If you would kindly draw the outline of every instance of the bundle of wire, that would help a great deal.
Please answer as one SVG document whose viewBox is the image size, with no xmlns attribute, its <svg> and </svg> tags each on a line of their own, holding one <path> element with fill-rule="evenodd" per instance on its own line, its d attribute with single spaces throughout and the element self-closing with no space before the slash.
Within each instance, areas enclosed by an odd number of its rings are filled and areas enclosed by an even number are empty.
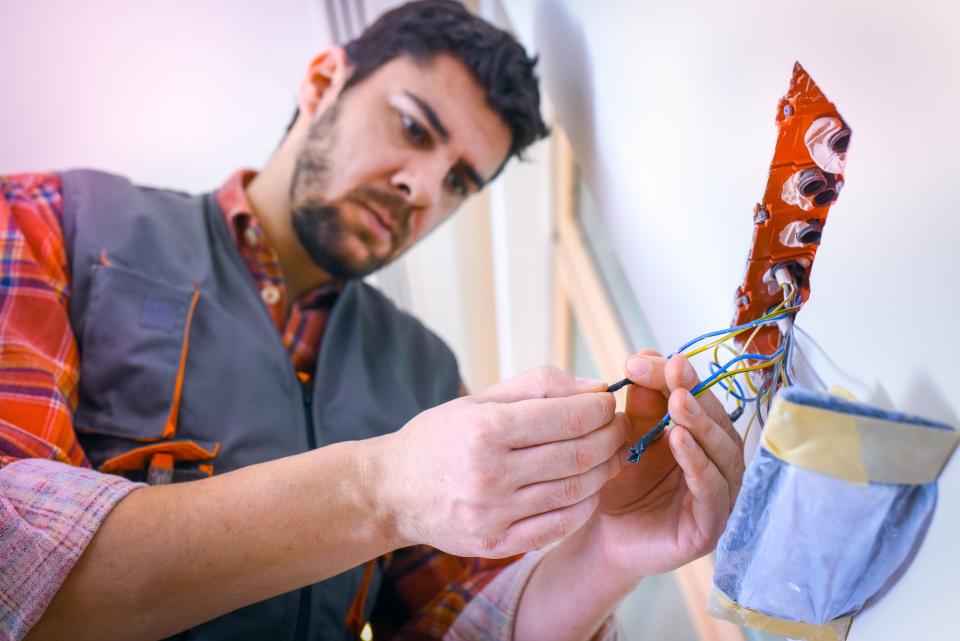
<svg viewBox="0 0 960 641">
<path fill-rule="evenodd" d="M 690 391 L 695 398 L 718 384 L 737 404 L 730 417 L 733 422 L 742 416 L 748 405 L 753 404 L 755 409 L 742 439 L 746 441 L 754 420 L 763 425 L 763 412 L 768 411 L 775 392 L 782 386 L 791 385 L 792 358 L 794 341 L 793 334 L 793 317 L 803 304 L 792 283 L 782 283 L 783 302 L 758 319 L 741 325 L 706 333 L 687 342 L 670 354 L 668 358 L 680 354 L 689 358 L 713 349 L 709 376 Z M 780 324 L 781 345 L 772 355 L 748 352 L 751 343 L 761 328 L 773 324 Z M 635 443 L 630 452 L 629 461 L 636 463 L 652 442 L 660 436 L 670 424 L 671 418 L 668 412 L 658 423 Z M 753 330 L 739 350 L 730 345 L 729 340 Z M 719 357 L 721 347 L 732 353 L 733 357 L 721 364 Z M 611 392 L 631 383 L 628 378 L 608 387 Z M 763 372 L 760 384 L 756 386 L 750 376 L 755 372 Z M 696 347 L 709 339 L 715 339 L 706 344 Z M 750 390 L 751 396 L 746 393 L 745 388 Z"/>
</svg>

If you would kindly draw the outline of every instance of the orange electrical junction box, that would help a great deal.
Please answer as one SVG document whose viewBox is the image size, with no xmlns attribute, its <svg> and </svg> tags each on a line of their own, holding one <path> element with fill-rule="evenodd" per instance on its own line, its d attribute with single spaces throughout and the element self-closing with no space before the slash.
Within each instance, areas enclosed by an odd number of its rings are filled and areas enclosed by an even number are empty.
<svg viewBox="0 0 960 641">
<path fill-rule="evenodd" d="M 782 285 L 788 280 L 794 297 L 799 297 L 799 304 L 805 303 L 810 294 L 810 273 L 830 207 L 843 187 L 843 173 L 851 132 L 836 109 L 799 63 L 795 63 L 789 89 L 779 102 L 776 120 L 779 132 L 763 200 L 754 207 L 754 237 L 744 279 L 737 291 L 734 325 L 740 325 L 761 317 L 784 301 Z M 768 325 L 761 328 L 751 344 L 751 351 L 767 354 L 775 352 L 780 344 L 780 333 L 777 325 Z M 744 333 L 736 339 L 741 345 L 749 335 Z"/>
</svg>

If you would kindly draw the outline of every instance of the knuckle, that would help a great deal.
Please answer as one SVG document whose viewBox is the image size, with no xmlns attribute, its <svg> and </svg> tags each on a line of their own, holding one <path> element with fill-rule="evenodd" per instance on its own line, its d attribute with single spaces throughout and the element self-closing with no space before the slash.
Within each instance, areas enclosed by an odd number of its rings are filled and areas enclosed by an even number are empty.
<svg viewBox="0 0 960 641">
<path fill-rule="evenodd" d="M 577 476 L 573 476 L 563 480 L 561 486 L 562 490 L 562 494 L 561 498 L 567 501 L 575 501 L 579 499 L 583 490 L 583 481 L 581 477 Z"/>
<path fill-rule="evenodd" d="M 470 455 L 475 454 L 486 449 L 488 445 L 489 436 L 484 429 L 478 425 L 474 424 L 465 430 L 462 439 L 465 447 Z"/>
<path fill-rule="evenodd" d="M 569 528 L 565 519 L 558 517 L 552 521 L 532 537 L 533 548 L 542 548 L 547 546 L 554 542 L 563 538 L 567 535 Z"/>
<path fill-rule="evenodd" d="M 492 534 L 478 537 L 477 546 L 480 552 L 479 556 L 489 558 L 497 557 L 503 545 L 503 534 Z"/>
<path fill-rule="evenodd" d="M 612 394 L 597 394 L 598 400 L 600 404 L 598 413 L 601 423 L 605 425 L 613 420 L 616 415 L 616 400 Z"/>
<path fill-rule="evenodd" d="M 582 435 L 589 431 L 590 425 L 583 413 L 572 410 L 566 410 L 563 421 L 566 426 L 568 434 L 572 437 L 577 437 Z"/>
<path fill-rule="evenodd" d="M 693 470 L 696 477 L 701 479 L 705 477 L 708 471 L 710 464 L 710 462 L 705 455 L 701 454 L 700 456 L 696 457 L 693 463 Z"/>
<path fill-rule="evenodd" d="M 536 382 L 540 388 L 545 388 L 551 382 L 553 374 L 548 366 L 539 366 L 534 371 L 534 377 Z"/>
<path fill-rule="evenodd" d="M 715 437 L 718 426 L 712 420 L 708 419 L 703 421 L 702 427 L 700 427 L 701 434 L 702 438 L 708 441 Z"/>
<path fill-rule="evenodd" d="M 467 418 L 468 422 L 466 431 L 465 440 L 469 448 L 474 451 L 486 449 L 495 444 L 497 440 L 499 421 L 500 423 L 499 410 L 495 407 L 489 407 L 482 410 L 476 409 L 469 413 Z"/>
<path fill-rule="evenodd" d="M 584 442 L 576 442 L 573 448 L 573 463 L 575 471 L 583 473 L 593 467 L 593 453 L 588 443 Z"/>
<path fill-rule="evenodd" d="M 553 537 L 555 540 L 564 538 L 570 531 L 570 523 L 568 517 L 563 516 L 556 519 L 555 525 L 553 529 Z"/>
<path fill-rule="evenodd" d="M 551 390 L 559 383 L 562 378 L 562 371 L 555 367 L 547 365 L 538 367 L 535 371 L 535 378 L 540 390 L 541 395 L 545 397 L 549 395 Z"/>
<path fill-rule="evenodd" d="M 501 470 L 493 467 L 481 466 L 475 466 L 470 473 L 470 487 L 474 496 L 485 496 L 498 487 L 502 474 Z"/>
</svg>

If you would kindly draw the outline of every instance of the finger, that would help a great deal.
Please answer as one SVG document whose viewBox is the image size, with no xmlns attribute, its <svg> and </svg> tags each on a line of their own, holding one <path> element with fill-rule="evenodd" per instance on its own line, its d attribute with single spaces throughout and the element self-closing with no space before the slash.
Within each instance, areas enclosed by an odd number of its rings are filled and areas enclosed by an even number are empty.
<svg viewBox="0 0 960 641">
<path fill-rule="evenodd" d="M 514 492 L 514 500 L 518 506 L 518 513 L 514 514 L 513 521 L 532 515 L 545 513 L 575 504 L 599 492 L 607 481 L 618 475 L 622 467 L 621 456 L 614 456 L 583 474 L 555 480 L 527 485 Z"/>
<path fill-rule="evenodd" d="M 559 441 L 579 438 L 609 423 L 613 419 L 616 408 L 616 400 L 612 394 L 598 393 L 588 393 L 560 398 L 533 399 L 517 401 L 504 406 L 504 410 L 511 417 L 506 423 L 505 443 L 512 448 L 525 448 Z"/>
<path fill-rule="evenodd" d="M 665 374 L 667 385 L 671 392 L 679 387 L 691 391 L 700 383 L 700 379 L 691 363 L 683 355 L 675 355 L 667 364 L 665 368 Z M 697 396 L 697 400 L 711 418 L 738 442 L 740 438 L 733 426 L 725 407 L 716 397 L 711 390 L 707 391 Z"/>
<path fill-rule="evenodd" d="M 684 480 L 690 493 L 690 508 L 696 529 L 695 535 L 697 551 L 704 552 L 711 548 L 724 528 L 729 514 L 729 498 L 727 494 L 727 483 L 719 471 L 702 450 L 688 430 L 678 424 L 670 430 L 669 439 L 670 447 L 684 475 Z"/>
<path fill-rule="evenodd" d="M 558 368 L 547 366 L 543 366 L 522 373 L 512 378 L 494 385 L 475 397 L 479 402 L 495 402 L 508 403 L 526 399 L 562 397 L 580 393 L 601 391 L 606 389 L 605 383 L 599 380 L 578 378 Z"/>
<path fill-rule="evenodd" d="M 644 350 L 628 359 L 625 365 L 625 373 L 635 384 L 627 388 L 625 411 L 631 420 L 633 437 L 637 438 L 658 422 L 666 412 L 666 402 L 669 392 L 665 379 L 664 370 L 667 360 L 653 350 Z"/>
<path fill-rule="evenodd" d="M 670 413 L 674 422 L 684 427 L 694 438 L 707 457 L 716 467 L 727 483 L 727 495 L 731 503 L 728 507 L 732 509 L 732 503 L 738 494 L 743 474 L 743 461 L 740 443 L 724 430 L 706 413 L 704 409 L 686 389 L 678 388 L 671 395 L 669 406 Z"/>
<path fill-rule="evenodd" d="M 599 495 L 595 494 L 573 505 L 522 519 L 511 524 L 507 529 L 501 541 L 497 541 L 492 556 L 507 556 L 516 552 L 540 549 L 556 541 L 564 538 L 584 525 L 599 505 Z"/>
<path fill-rule="evenodd" d="M 625 411 L 631 421 L 633 438 L 638 438 L 661 419 L 667 411 L 667 396 L 662 391 L 651 389 L 637 385 L 631 385 L 627 390 L 625 405 Z"/>
<path fill-rule="evenodd" d="M 627 377 L 637 385 L 648 389 L 662 391 L 665 395 L 669 392 L 665 379 L 664 370 L 667 360 L 653 350 L 644 350 L 628 359 L 624 366 L 624 371 Z"/>
<path fill-rule="evenodd" d="M 615 456 L 622 445 L 626 442 L 629 426 L 626 417 L 622 414 L 617 414 L 608 424 L 579 438 L 550 443 L 512 451 L 509 468 L 512 482 L 519 486 L 569 477 L 582 474 Z"/>
</svg>

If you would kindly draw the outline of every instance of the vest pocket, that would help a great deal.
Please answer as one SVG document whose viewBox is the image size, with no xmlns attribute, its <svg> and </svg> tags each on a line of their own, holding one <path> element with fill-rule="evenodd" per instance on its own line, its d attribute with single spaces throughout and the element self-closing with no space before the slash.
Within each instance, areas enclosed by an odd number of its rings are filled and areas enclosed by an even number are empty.
<svg viewBox="0 0 960 641">
<path fill-rule="evenodd" d="M 80 327 L 76 328 L 81 351 L 78 403 L 74 416 L 74 424 L 78 432 L 117 437 L 142 442 L 155 442 L 176 436 L 180 398 L 185 378 L 190 326 L 199 297 L 199 290 L 189 285 L 179 287 L 112 263 L 103 257 L 100 265 L 94 265 L 88 306 Z"/>
<path fill-rule="evenodd" d="M 108 459 L 97 467 L 102 472 L 122 475 L 137 481 L 144 481 L 152 485 L 158 485 L 213 476 L 213 466 L 209 463 L 219 452 L 220 444 L 184 439 L 173 439 L 132 448 L 127 450 Z"/>
</svg>

